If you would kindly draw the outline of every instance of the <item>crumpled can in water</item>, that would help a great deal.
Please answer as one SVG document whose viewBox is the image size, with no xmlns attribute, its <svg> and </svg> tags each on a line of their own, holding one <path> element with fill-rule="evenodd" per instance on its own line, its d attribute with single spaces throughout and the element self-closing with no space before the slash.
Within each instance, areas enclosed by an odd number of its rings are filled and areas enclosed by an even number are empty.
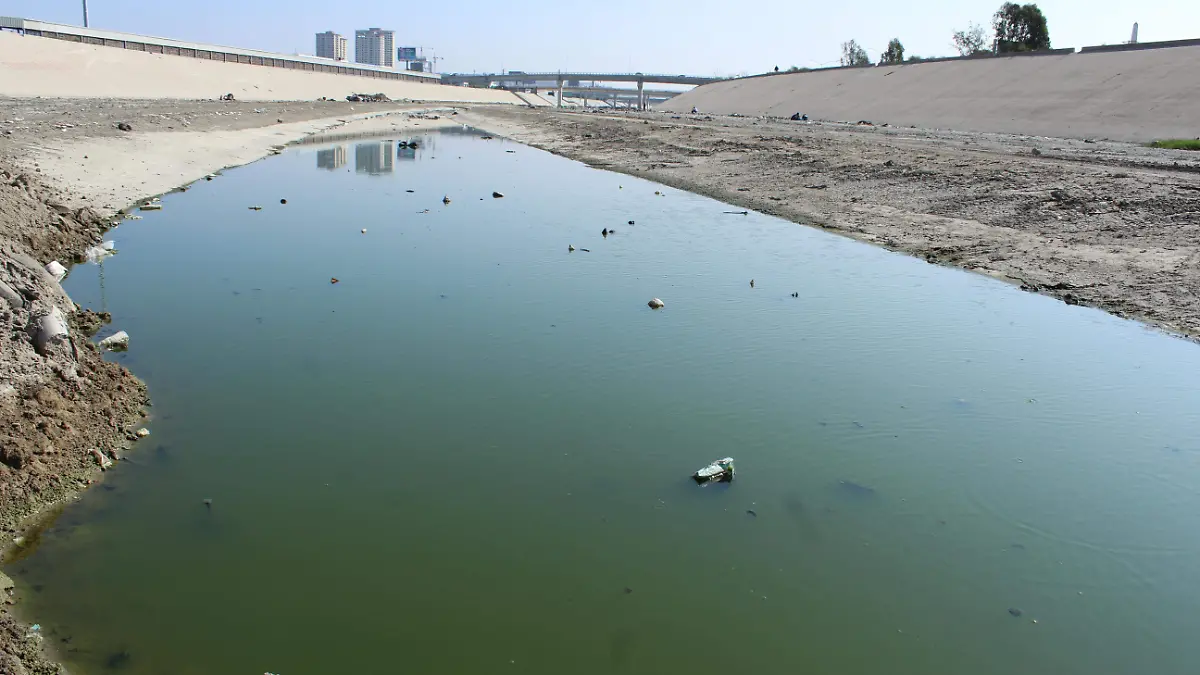
<svg viewBox="0 0 1200 675">
<path fill-rule="evenodd" d="M 734 460 L 730 456 L 716 461 L 711 464 L 695 472 L 692 477 L 699 485 L 706 485 L 710 483 L 723 482 L 731 482 L 735 476 Z"/>
</svg>

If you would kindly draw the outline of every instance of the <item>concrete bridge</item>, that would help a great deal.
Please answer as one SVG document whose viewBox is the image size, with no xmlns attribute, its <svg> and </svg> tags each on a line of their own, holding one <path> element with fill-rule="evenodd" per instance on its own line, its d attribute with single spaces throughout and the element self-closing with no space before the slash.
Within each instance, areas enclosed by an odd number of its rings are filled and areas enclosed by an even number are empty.
<svg viewBox="0 0 1200 675">
<path fill-rule="evenodd" d="M 717 81 L 721 78 L 696 76 L 636 73 L 560 72 L 549 73 L 511 72 L 503 74 L 446 74 L 441 77 L 445 84 L 463 85 L 483 88 L 490 87 L 494 84 L 504 88 L 527 86 L 531 82 L 556 82 L 558 89 L 557 99 L 560 107 L 565 83 L 584 82 L 629 82 L 637 84 L 638 108 L 644 110 L 646 103 L 645 84 L 701 85 Z M 570 89 L 577 90 L 584 89 L 576 86 Z"/>
</svg>

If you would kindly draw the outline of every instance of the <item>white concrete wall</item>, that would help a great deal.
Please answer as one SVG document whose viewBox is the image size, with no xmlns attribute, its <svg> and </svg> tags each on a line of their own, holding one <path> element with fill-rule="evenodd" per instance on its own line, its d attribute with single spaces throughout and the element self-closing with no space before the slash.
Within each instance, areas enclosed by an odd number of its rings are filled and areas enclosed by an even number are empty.
<svg viewBox="0 0 1200 675">
<path fill-rule="evenodd" d="M 657 106 L 662 110 L 689 111 L 694 106 L 705 113 L 786 116 L 806 112 L 811 118 L 960 130 L 1144 142 L 1160 138 L 1200 138 L 1200 45 L 1139 51 L 984 59 L 786 74 L 720 82 L 702 86 Z"/>
<path fill-rule="evenodd" d="M 156 54 L 0 32 L 0 96 L 23 97 L 81 97 L 173 99 L 213 99 L 232 92 L 238 100 L 312 100 L 324 96 L 340 99 L 351 93 L 386 93 L 390 98 L 426 101 L 523 104 L 512 92 L 301 71 L 261 66 L 218 62 L 178 56 Z"/>
</svg>

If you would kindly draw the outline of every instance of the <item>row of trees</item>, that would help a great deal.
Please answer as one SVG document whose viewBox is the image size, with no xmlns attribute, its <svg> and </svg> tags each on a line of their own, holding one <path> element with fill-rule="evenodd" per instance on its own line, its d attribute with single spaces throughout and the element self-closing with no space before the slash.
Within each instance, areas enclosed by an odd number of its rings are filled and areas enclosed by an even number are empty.
<svg viewBox="0 0 1200 675">
<path fill-rule="evenodd" d="M 962 57 L 986 53 L 1009 53 L 1049 49 L 1051 45 L 1046 17 L 1034 3 L 1022 5 L 1007 1 L 994 15 L 992 23 L 994 34 L 990 42 L 984 28 L 972 22 L 966 30 L 955 31 L 952 38 L 954 46 Z M 842 66 L 870 66 L 870 59 L 866 51 L 854 39 L 842 44 L 842 52 L 840 62 Z M 899 38 L 893 38 L 882 53 L 879 65 L 891 65 L 905 62 L 905 49 Z M 923 60 L 917 56 L 909 56 L 907 61 L 912 62 Z"/>
</svg>

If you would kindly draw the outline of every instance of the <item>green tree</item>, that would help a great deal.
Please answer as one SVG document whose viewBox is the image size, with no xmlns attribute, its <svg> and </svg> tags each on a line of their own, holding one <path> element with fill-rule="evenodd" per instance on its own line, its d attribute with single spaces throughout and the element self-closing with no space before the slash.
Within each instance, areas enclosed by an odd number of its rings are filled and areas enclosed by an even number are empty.
<svg viewBox="0 0 1200 675">
<path fill-rule="evenodd" d="M 970 56 L 988 51 L 986 45 L 986 35 L 983 27 L 971 21 L 967 30 L 963 31 L 956 31 L 953 35 L 953 43 L 960 56 Z"/>
<path fill-rule="evenodd" d="M 898 38 L 893 38 L 888 44 L 886 49 L 881 56 L 880 61 L 880 65 L 890 65 L 903 63 L 905 50 L 901 42 Z"/>
<path fill-rule="evenodd" d="M 870 60 L 865 50 L 854 40 L 851 40 L 842 44 L 842 55 L 840 61 L 842 66 L 865 66 L 870 64 Z"/>
<path fill-rule="evenodd" d="M 1012 2 L 1006 2 L 996 13 L 993 18 L 993 26 L 995 30 L 995 39 L 994 50 L 998 53 L 1008 53 L 1049 49 L 1051 45 L 1046 18 L 1036 4 L 1018 5 Z"/>
</svg>

